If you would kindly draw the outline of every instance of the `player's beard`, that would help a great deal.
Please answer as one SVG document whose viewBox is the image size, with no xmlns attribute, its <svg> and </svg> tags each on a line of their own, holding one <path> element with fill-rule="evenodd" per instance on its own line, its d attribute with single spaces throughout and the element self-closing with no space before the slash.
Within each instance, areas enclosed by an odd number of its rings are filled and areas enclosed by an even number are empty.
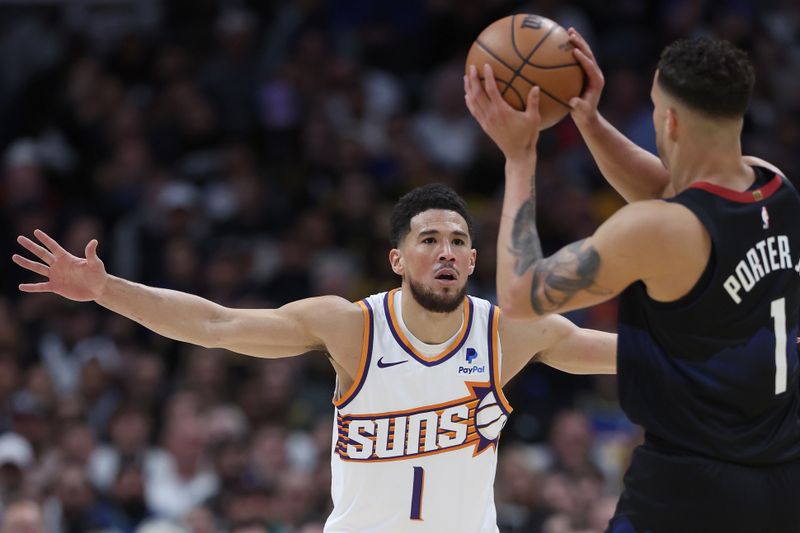
<svg viewBox="0 0 800 533">
<path fill-rule="evenodd" d="M 457 310 L 465 298 L 467 290 L 466 284 L 456 292 L 451 294 L 438 294 L 409 278 L 408 283 L 411 293 L 414 298 L 422 307 L 428 311 L 438 313 L 449 313 Z"/>
</svg>

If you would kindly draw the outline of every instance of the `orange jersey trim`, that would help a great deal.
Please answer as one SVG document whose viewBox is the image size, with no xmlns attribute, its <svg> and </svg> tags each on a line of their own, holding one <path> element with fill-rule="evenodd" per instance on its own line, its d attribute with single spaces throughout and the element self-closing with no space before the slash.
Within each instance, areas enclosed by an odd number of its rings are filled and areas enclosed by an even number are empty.
<svg viewBox="0 0 800 533">
<path fill-rule="evenodd" d="M 427 357 L 415 349 L 404 333 L 400 325 L 394 303 L 394 297 L 399 289 L 395 288 L 387 293 L 385 306 L 388 311 L 389 319 L 393 335 L 398 342 L 404 349 L 408 353 L 424 363 L 435 363 L 440 361 L 450 355 L 463 343 L 470 328 L 470 322 L 472 318 L 472 312 L 471 305 L 466 296 L 463 303 L 463 316 L 461 329 L 454 340 L 440 353 L 431 357 Z"/>
<path fill-rule="evenodd" d="M 492 324 L 489 341 L 490 345 L 490 354 L 492 369 L 492 377 L 494 389 L 497 396 L 497 400 L 506 411 L 507 415 L 511 413 L 513 409 L 505 396 L 502 386 L 502 380 L 499 356 L 500 341 L 499 336 L 499 321 L 501 313 L 499 307 L 493 306 L 491 322 Z"/>
<path fill-rule="evenodd" d="M 357 375 L 350 387 L 338 400 L 334 399 L 333 404 L 337 407 L 341 407 L 350 401 L 355 394 L 361 387 L 366 377 L 372 344 L 372 311 L 364 301 L 358 301 L 357 304 L 361 307 L 364 318 L 364 324 L 362 336 L 362 344 L 359 367 Z"/>
</svg>

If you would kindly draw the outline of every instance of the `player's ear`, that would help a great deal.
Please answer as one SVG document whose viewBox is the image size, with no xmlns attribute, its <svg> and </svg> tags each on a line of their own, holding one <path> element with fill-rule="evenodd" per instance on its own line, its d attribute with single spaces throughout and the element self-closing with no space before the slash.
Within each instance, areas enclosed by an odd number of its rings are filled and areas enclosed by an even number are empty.
<svg viewBox="0 0 800 533">
<path fill-rule="evenodd" d="M 405 275 L 404 274 L 404 268 L 402 256 L 401 252 L 396 248 L 394 248 L 389 251 L 389 260 L 392 271 L 401 276 Z"/>
<path fill-rule="evenodd" d="M 667 137 L 672 141 L 676 141 L 678 134 L 679 118 L 677 112 L 675 108 L 670 107 L 666 111 L 664 120 L 665 122 L 664 126 Z"/>
<path fill-rule="evenodd" d="M 468 270 L 469 275 L 472 275 L 474 271 L 476 264 L 476 257 L 477 253 L 476 249 L 472 248 L 470 255 Z"/>
</svg>

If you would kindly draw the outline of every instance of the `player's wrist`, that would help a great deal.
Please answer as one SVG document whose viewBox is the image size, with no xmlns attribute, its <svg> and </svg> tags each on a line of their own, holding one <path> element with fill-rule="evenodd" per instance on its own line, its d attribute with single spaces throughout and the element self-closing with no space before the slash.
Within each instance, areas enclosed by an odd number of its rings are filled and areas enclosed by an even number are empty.
<svg viewBox="0 0 800 533">
<path fill-rule="evenodd" d="M 104 272 L 98 286 L 94 291 L 95 295 L 93 299 L 95 302 L 102 305 L 102 301 L 108 297 L 109 291 L 109 286 L 112 282 L 114 277 L 109 274 Z"/>
<path fill-rule="evenodd" d="M 537 160 L 537 153 L 534 151 L 530 153 L 525 153 L 506 156 L 505 169 L 506 180 L 529 180 L 533 175 L 535 171 Z"/>
<path fill-rule="evenodd" d="M 580 131 L 584 134 L 590 134 L 598 130 L 601 126 L 601 117 L 599 112 L 596 107 L 588 112 L 573 113 L 573 120 Z"/>
</svg>

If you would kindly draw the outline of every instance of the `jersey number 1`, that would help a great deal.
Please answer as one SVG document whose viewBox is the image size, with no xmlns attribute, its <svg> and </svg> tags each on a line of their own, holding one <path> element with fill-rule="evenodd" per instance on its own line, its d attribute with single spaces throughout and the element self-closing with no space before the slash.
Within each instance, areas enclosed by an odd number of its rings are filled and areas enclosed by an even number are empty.
<svg viewBox="0 0 800 533">
<path fill-rule="evenodd" d="M 424 483 L 424 469 L 420 466 L 413 466 L 413 472 L 412 495 L 411 502 L 410 519 L 415 520 L 422 520 L 422 512 L 421 508 Z"/>
<path fill-rule="evenodd" d="M 775 342 L 775 364 L 776 368 L 775 379 L 775 394 L 777 395 L 786 391 L 787 385 L 787 346 L 785 297 L 771 301 L 771 317 L 773 318 Z"/>
</svg>

